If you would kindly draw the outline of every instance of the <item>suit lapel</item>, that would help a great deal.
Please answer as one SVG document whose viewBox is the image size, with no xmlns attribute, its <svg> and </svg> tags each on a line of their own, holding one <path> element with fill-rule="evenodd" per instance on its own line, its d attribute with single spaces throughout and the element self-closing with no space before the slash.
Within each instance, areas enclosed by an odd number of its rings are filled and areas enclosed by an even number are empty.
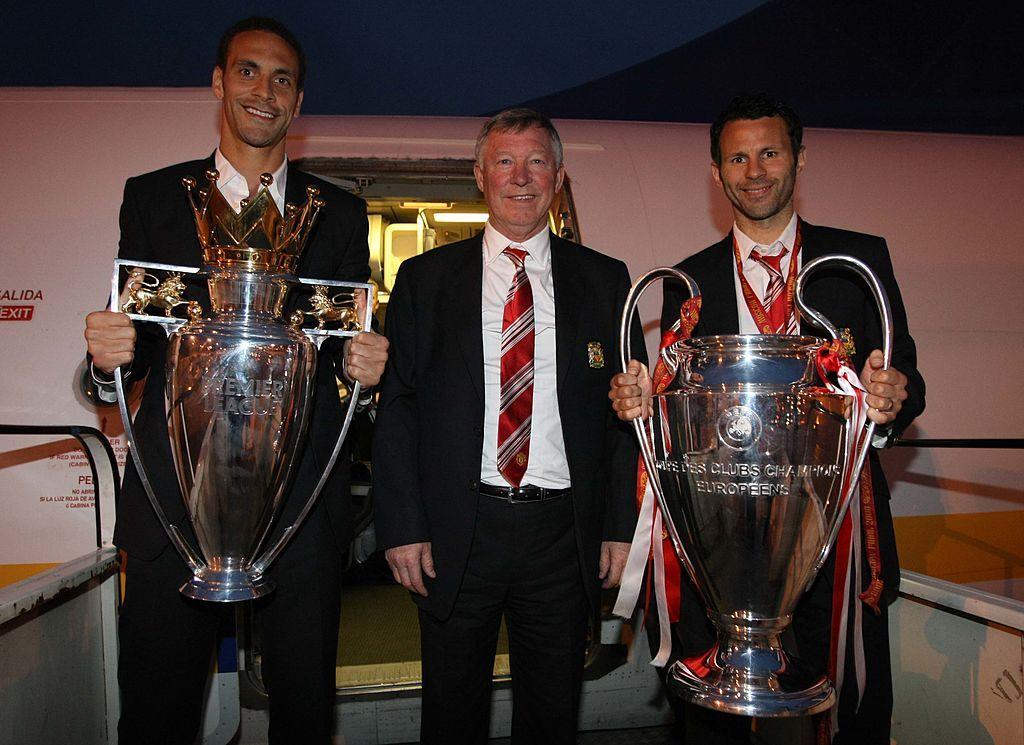
<svg viewBox="0 0 1024 745">
<path fill-rule="evenodd" d="M 572 252 L 577 250 L 574 245 L 552 234 L 550 238 L 551 248 L 552 276 L 554 290 L 556 325 L 556 362 L 558 391 L 561 392 L 569 375 L 579 327 L 579 316 L 585 293 L 585 279 L 581 272 L 579 263 L 572 260 Z"/>
<path fill-rule="evenodd" d="M 287 169 L 287 179 L 285 187 L 285 203 L 299 205 L 305 202 L 306 198 L 305 190 L 308 183 L 308 180 L 305 174 L 289 162 Z"/>
<path fill-rule="evenodd" d="M 708 274 L 703 277 L 695 277 L 702 291 L 702 303 L 700 323 L 700 334 L 735 334 L 739 332 L 738 301 L 735 290 L 735 265 L 731 231 L 725 238 L 713 247 Z"/>
<path fill-rule="evenodd" d="M 825 247 L 820 244 L 815 226 L 809 224 L 801 219 L 800 224 L 801 238 L 802 242 L 800 263 L 802 267 L 806 266 L 809 262 L 825 254 Z M 826 277 L 819 273 L 806 285 L 805 294 L 805 300 L 812 308 L 821 312 L 823 305 L 827 305 L 828 287 L 829 283 Z M 827 335 L 826 331 L 801 316 L 800 323 L 800 334 L 822 337 Z"/>
<path fill-rule="evenodd" d="M 185 188 L 180 184 L 173 184 L 180 200 L 180 208 L 174 211 L 176 223 L 180 223 L 180 228 L 173 231 L 167 230 L 166 241 L 181 241 L 178 257 L 174 259 L 172 263 L 181 263 L 198 267 L 202 266 L 203 258 L 194 215 L 189 203 Z M 195 179 L 197 189 L 205 189 L 211 187 L 206 174 L 215 168 L 215 159 L 212 152 L 206 159 L 196 162 L 194 169 L 190 175 Z"/>
<path fill-rule="evenodd" d="M 450 324 L 458 341 L 468 372 L 481 403 L 484 402 L 482 326 L 482 232 L 461 249 L 466 253 L 455 262 L 456 268 L 450 279 L 447 302 L 444 309 L 445 321 Z M 442 250 L 452 250 L 447 247 Z"/>
</svg>

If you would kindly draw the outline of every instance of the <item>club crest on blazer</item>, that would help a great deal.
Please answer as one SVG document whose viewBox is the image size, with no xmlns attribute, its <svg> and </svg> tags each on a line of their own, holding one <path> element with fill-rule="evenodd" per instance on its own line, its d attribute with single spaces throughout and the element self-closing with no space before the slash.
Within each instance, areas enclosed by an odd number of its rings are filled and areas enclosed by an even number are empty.
<svg viewBox="0 0 1024 745">
<path fill-rule="evenodd" d="M 596 341 L 591 341 L 587 343 L 587 354 L 589 367 L 596 369 L 604 368 L 605 363 L 604 351 L 600 342 Z"/>
</svg>

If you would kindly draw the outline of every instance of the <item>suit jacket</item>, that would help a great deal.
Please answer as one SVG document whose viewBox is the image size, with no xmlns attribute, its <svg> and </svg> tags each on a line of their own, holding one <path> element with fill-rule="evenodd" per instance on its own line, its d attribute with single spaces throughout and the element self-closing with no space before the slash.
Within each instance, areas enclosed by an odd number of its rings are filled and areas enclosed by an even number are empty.
<svg viewBox="0 0 1024 745">
<path fill-rule="evenodd" d="M 119 258 L 199 267 L 203 260 L 193 217 L 181 179 L 190 175 L 203 185 L 205 171 L 214 167 L 213 155 L 206 159 L 186 162 L 127 180 L 120 215 Z M 369 274 L 365 202 L 335 186 L 288 165 L 285 202 L 304 203 L 307 185 L 317 185 L 325 202 L 297 269 L 298 276 L 364 282 Z M 136 323 L 138 335 L 132 371 L 134 380 L 146 380 L 134 426 L 139 450 L 161 504 L 171 522 L 186 528 L 191 540 L 168 440 L 164 398 L 166 335 L 155 323 Z M 280 523 L 290 522 L 303 506 L 330 455 L 343 418 L 335 380 L 334 358 L 338 356 L 341 344 L 321 348 L 308 433 L 293 482 L 283 505 Z M 159 555 L 169 542 L 144 492 L 132 459 L 128 459 L 117 515 L 113 542 L 130 554 L 149 560 Z M 347 458 L 343 453 L 321 496 L 326 505 L 339 550 L 351 540 Z M 192 280 L 184 296 L 199 301 L 206 310 L 210 306 L 205 280 Z M 286 317 L 304 289 L 294 287 L 288 297 Z"/>
<path fill-rule="evenodd" d="M 468 558 L 475 525 L 484 430 L 484 373 L 482 331 L 482 234 L 472 239 L 441 247 L 402 263 L 389 303 L 386 327 L 390 345 L 388 366 L 377 414 L 373 451 L 375 522 L 378 540 L 383 548 L 431 541 L 437 579 L 427 579 L 428 597 L 413 596 L 423 609 L 443 620 L 450 615 Z M 624 263 L 552 235 L 550 240 L 555 298 L 558 405 L 571 481 L 576 539 L 590 607 L 599 607 L 598 563 L 601 540 L 630 541 L 635 524 L 634 491 L 637 450 L 630 432 L 614 418 L 607 395 L 611 376 L 617 371 L 619 318 L 630 282 Z M 600 342 L 604 352 L 603 368 L 588 364 L 587 342 Z"/>
<path fill-rule="evenodd" d="M 828 227 L 816 226 L 801 220 L 801 265 L 825 254 L 847 254 L 866 263 L 880 279 L 890 301 L 894 326 L 892 366 L 907 376 L 908 398 L 893 424 L 889 437 L 890 443 L 923 411 L 925 404 L 925 383 L 917 368 L 916 345 L 909 333 L 905 307 L 894 275 L 887 245 L 883 238 Z M 823 313 L 836 327 L 849 329 L 855 344 L 854 367 L 859 373 L 870 351 L 881 348 L 882 338 L 879 315 L 869 288 L 859 276 L 840 268 L 825 268 L 816 272 L 806 285 L 805 299 L 811 307 Z M 676 265 L 696 280 L 702 292 L 702 309 L 693 335 L 738 334 L 739 320 L 734 278 L 735 264 L 732 233 L 722 240 Z M 876 505 L 886 602 L 894 601 L 899 585 L 899 566 L 889 501 L 889 491 L 876 451 L 872 449 L 870 458 Z M 662 317 L 662 330 L 668 329 L 678 318 L 679 307 L 685 298 L 685 290 L 677 284 L 666 284 Z M 822 336 L 824 331 L 801 319 L 801 333 Z"/>
</svg>

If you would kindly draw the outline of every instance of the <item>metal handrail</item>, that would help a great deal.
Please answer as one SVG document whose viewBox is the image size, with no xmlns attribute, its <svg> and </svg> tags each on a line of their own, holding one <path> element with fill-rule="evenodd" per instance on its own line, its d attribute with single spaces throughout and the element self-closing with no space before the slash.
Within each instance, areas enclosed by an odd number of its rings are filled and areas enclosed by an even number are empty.
<svg viewBox="0 0 1024 745">
<path fill-rule="evenodd" d="M 101 501 L 108 496 L 116 506 L 120 492 L 120 482 L 115 454 L 106 436 L 99 430 L 93 427 L 77 425 L 20 425 L 0 424 L 0 435 L 60 435 L 72 437 L 78 441 L 86 455 L 92 476 L 94 492 L 95 534 L 97 547 L 102 547 Z M 103 478 L 99 477 L 102 470 Z"/>
<path fill-rule="evenodd" d="M 944 448 L 995 449 L 1024 449 L 1024 438 L 942 438 L 938 439 L 897 439 L 892 444 L 897 447 Z"/>
</svg>

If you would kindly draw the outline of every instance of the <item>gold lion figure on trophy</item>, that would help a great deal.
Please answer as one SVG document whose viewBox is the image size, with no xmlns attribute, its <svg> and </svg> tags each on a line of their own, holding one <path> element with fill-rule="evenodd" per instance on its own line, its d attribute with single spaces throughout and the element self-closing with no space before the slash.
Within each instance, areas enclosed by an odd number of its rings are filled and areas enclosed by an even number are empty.
<svg viewBox="0 0 1024 745">
<path fill-rule="evenodd" d="M 163 309 L 166 317 L 172 317 L 172 310 L 179 305 L 190 305 L 189 301 L 183 300 L 181 296 L 186 288 L 180 273 L 170 273 L 162 283 L 155 276 L 146 273 L 140 275 L 135 273 L 129 281 L 129 299 L 121 305 L 121 312 L 128 313 L 143 314 L 150 305 Z"/>
<path fill-rule="evenodd" d="M 360 328 L 354 297 L 351 293 L 340 293 L 331 298 L 328 294 L 329 290 L 326 286 L 316 285 L 313 294 L 309 299 L 312 311 L 303 311 L 304 315 L 315 319 L 317 323 L 317 329 L 323 329 L 326 322 L 339 322 L 339 330 L 355 330 Z"/>
</svg>

